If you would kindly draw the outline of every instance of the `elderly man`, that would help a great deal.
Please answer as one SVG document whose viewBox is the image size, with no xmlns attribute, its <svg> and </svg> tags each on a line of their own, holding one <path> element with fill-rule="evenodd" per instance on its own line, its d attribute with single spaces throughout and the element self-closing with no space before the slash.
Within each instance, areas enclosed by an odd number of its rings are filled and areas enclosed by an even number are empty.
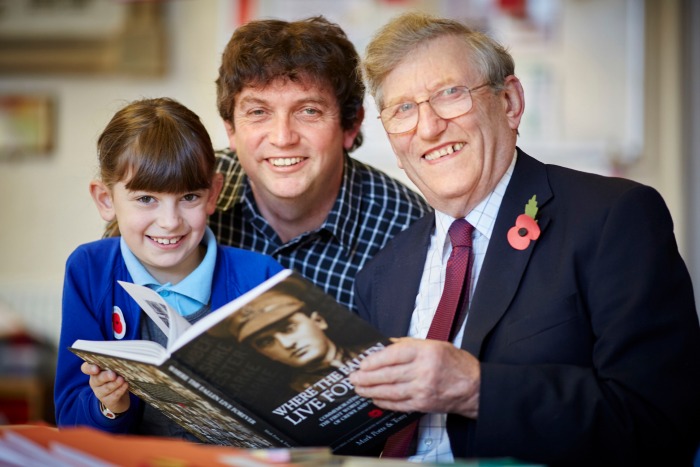
<svg viewBox="0 0 700 467">
<path fill-rule="evenodd" d="M 455 457 L 509 457 L 553 465 L 689 465 L 700 436 L 700 334 L 690 278 L 678 251 L 668 210 L 658 192 L 632 181 L 598 176 L 540 163 L 515 146 L 526 101 L 509 52 L 490 38 L 455 21 L 412 13 L 396 18 L 379 31 L 368 46 L 364 69 L 370 90 L 380 107 L 381 119 L 399 163 L 436 210 L 399 235 L 362 270 L 355 281 L 359 313 L 389 336 L 409 336 L 367 358 L 351 378 L 357 392 L 387 409 L 426 412 L 419 425 L 388 441 L 383 454 L 432 461 L 450 461 Z"/>
</svg>

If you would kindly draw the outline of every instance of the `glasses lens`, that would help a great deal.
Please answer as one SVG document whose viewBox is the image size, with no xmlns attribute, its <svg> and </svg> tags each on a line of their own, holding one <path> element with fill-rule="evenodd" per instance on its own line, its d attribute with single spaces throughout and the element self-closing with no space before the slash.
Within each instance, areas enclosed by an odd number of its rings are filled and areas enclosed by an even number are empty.
<svg viewBox="0 0 700 467">
<path fill-rule="evenodd" d="M 461 86 L 456 86 L 439 91 L 431 96 L 428 102 L 434 112 L 440 117 L 444 119 L 456 118 L 469 112 L 472 106 L 472 101 L 470 91 L 467 87 Z M 384 127 L 387 133 L 394 134 L 407 132 L 412 130 L 417 126 L 419 118 L 419 104 L 414 102 L 408 102 L 388 107 L 381 111 L 380 116 Z"/>
<path fill-rule="evenodd" d="M 380 113 L 381 120 L 385 129 L 388 133 L 401 133 L 409 131 L 417 125 L 418 117 L 418 113 L 417 104 L 408 102 L 396 105 L 386 108 Z"/>
<path fill-rule="evenodd" d="M 432 108 L 441 118 L 448 119 L 457 117 L 466 113 L 471 109 L 472 103 L 471 96 L 468 88 L 461 86 L 459 87 L 454 87 L 443 90 L 432 96 L 430 100 L 430 104 Z"/>
</svg>

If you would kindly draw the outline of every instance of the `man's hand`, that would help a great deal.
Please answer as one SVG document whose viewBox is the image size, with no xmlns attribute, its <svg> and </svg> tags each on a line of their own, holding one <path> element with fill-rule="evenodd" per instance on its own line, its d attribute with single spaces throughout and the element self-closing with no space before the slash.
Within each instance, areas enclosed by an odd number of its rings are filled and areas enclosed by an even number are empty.
<svg viewBox="0 0 700 467">
<path fill-rule="evenodd" d="M 456 413 L 473 419 L 477 419 L 480 387 L 480 366 L 478 360 L 466 351 L 457 348 L 449 342 L 408 338 L 400 338 L 385 349 L 369 356 L 361 362 L 360 369 L 350 374 L 350 380 L 359 395 L 372 399 L 375 404 L 384 409 L 406 412 L 416 411 L 426 413 Z"/>
<path fill-rule="evenodd" d="M 130 400 L 128 392 L 128 383 L 120 376 L 110 370 L 103 371 L 99 366 L 84 362 L 81 366 L 81 371 L 85 374 L 90 376 L 89 384 L 95 395 L 102 403 L 106 407 L 115 413 L 119 413 L 127 411 L 130 406 Z"/>
</svg>

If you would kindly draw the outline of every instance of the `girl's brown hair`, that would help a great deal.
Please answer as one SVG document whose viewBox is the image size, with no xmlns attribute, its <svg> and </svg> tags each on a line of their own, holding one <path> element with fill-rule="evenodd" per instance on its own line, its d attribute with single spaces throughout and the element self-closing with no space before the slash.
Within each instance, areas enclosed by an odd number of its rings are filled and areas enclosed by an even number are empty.
<svg viewBox="0 0 700 467">
<path fill-rule="evenodd" d="M 114 115 L 98 139 L 97 144 L 101 180 L 110 189 L 119 181 L 127 181 L 126 188 L 132 190 L 140 190 L 163 193 L 182 193 L 210 188 L 215 170 L 215 158 L 210 136 L 196 114 L 175 100 L 167 98 L 154 98 L 131 102 Z M 116 220 L 108 224 L 104 237 L 120 235 Z"/>
</svg>

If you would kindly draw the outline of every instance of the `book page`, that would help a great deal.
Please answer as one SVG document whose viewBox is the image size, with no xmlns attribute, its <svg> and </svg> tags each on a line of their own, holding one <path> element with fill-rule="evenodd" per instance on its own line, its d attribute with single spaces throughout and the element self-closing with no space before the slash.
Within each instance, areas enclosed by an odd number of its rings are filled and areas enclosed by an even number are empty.
<svg viewBox="0 0 700 467">
<path fill-rule="evenodd" d="M 187 330 L 191 326 L 187 320 L 169 306 L 165 300 L 155 291 L 147 287 L 123 281 L 117 281 L 139 305 L 144 312 L 152 319 L 159 328 L 167 337 L 167 346 L 169 350 L 177 338 Z"/>
<path fill-rule="evenodd" d="M 169 357 L 169 353 L 159 344 L 153 341 L 142 340 L 114 341 L 91 341 L 77 339 L 69 349 L 80 357 L 87 361 L 86 356 L 81 351 L 137 361 L 154 365 L 160 365 Z M 114 370 L 114 368 L 100 366 L 103 368 L 108 368 Z"/>
<path fill-rule="evenodd" d="M 3 455 L 0 459 L 0 464 L 5 465 L 61 465 L 53 458 L 45 447 L 33 440 L 27 438 L 10 430 L 3 431 L 3 436 L 0 440 L 0 445 Z"/>
</svg>

